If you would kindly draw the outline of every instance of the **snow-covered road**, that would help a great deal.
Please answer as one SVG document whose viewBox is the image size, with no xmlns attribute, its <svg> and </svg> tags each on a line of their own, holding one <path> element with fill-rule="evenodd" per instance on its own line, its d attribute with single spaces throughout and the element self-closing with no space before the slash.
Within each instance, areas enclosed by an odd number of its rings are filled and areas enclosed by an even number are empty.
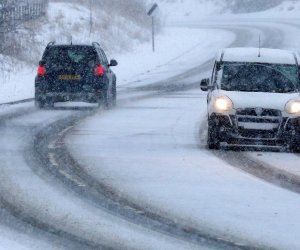
<svg viewBox="0 0 300 250">
<path fill-rule="evenodd" d="M 297 175 L 297 164 L 300 158 L 295 154 L 256 153 L 222 152 L 223 156 L 207 150 L 204 145 L 205 131 L 205 95 L 197 87 L 201 78 L 209 74 L 212 56 L 217 49 L 228 45 L 235 36 L 232 46 L 255 46 L 259 32 L 263 34 L 263 44 L 268 47 L 293 48 L 300 44 L 299 30 L 293 21 L 286 20 L 282 23 L 265 20 L 245 20 L 239 21 L 225 20 L 199 24 L 194 22 L 175 24 L 196 29 L 212 29 L 227 37 L 211 44 L 206 42 L 203 48 L 206 56 L 202 57 L 199 46 L 194 46 L 196 55 L 179 55 L 174 62 L 144 74 L 138 82 L 133 79 L 119 89 L 120 102 L 116 109 L 107 111 L 67 110 L 39 111 L 33 108 L 33 103 L 4 108 L 0 113 L 3 121 L 1 128 L 1 144 L 0 203 L 3 211 L 0 216 L 1 230 L 7 232 L 0 235 L 0 249 L 17 249 L 19 245 L 27 249 L 97 249 L 101 248 L 128 249 L 154 249 L 239 248 L 243 249 L 262 248 L 298 249 L 300 242 L 297 237 L 300 230 L 299 208 L 300 200 L 299 194 L 262 180 L 242 171 L 229 161 L 229 156 L 241 164 L 244 156 L 256 160 Z M 62 159 L 65 143 L 73 158 L 66 161 L 70 166 L 61 165 L 67 159 Z M 180 72 L 177 64 L 185 65 Z M 85 116 L 89 117 L 74 125 L 76 121 L 82 120 Z"/>
<path fill-rule="evenodd" d="M 198 91 L 182 93 L 175 93 L 156 98 L 122 106 L 116 110 L 89 118 L 79 126 L 74 129 L 67 141 L 70 149 L 75 157 L 91 176 L 115 190 L 128 199 L 152 211 L 177 220 L 196 228 L 206 229 L 230 240 L 233 235 L 238 239 L 244 239 L 244 243 L 251 242 L 253 246 L 294 249 L 300 247 L 296 239 L 299 231 L 298 210 L 300 203 L 300 197 L 296 194 L 266 183 L 223 162 L 201 144 L 205 131 L 199 130 L 205 116 L 205 96 Z M 232 157 L 239 157 L 239 153 L 235 152 Z M 290 155 L 291 160 L 295 157 Z"/>
</svg>

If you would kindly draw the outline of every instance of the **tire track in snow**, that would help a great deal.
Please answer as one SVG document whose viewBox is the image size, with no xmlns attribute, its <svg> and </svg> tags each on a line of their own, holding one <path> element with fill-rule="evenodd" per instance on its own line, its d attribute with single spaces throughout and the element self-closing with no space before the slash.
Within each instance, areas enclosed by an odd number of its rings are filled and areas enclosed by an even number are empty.
<svg viewBox="0 0 300 250">
<path fill-rule="evenodd" d="M 41 238 L 46 242 L 49 242 L 51 238 L 52 244 L 60 248 L 69 249 L 86 249 L 108 249 L 108 248 L 98 244 L 92 244 L 81 238 L 63 231 L 43 222 L 37 218 L 33 216 L 28 214 L 8 201 L 2 196 L 0 196 L 0 209 L 2 210 L 0 214 L 0 223 L 10 227 L 18 232 L 30 235 L 37 235 Z M 38 111 L 34 106 L 30 107 L 22 107 L 16 108 L 13 112 L 0 115 L 1 122 L 0 126 L 5 126 L 6 122 L 9 120 L 21 117 L 28 115 Z M 23 103 L 22 101 L 2 105 L 0 106 L 13 105 Z"/>
<path fill-rule="evenodd" d="M 64 134 L 68 132 L 67 128 L 72 128 L 78 119 L 71 120 L 62 123 L 61 121 L 56 124 L 52 125 L 50 129 L 41 131 L 36 135 L 31 153 L 26 155 L 33 155 L 36 162 L 41 162 L 41 166 L 53 176 L 69 187 L 71 190 L 76 192 L 81 198 L 93 203 L 97 207 L 115 216 L 156 232 L 195 244 L 195 246 L 207 246 L 216 249 L 260 249 L 251 245 L 245 243 L 236 241 L 236 242 L 210 234 L 189 226 L 181 224 L 170 218 L 163 217 L 148 210 L 120 196 L 117 191 L 112 189 L 91 176 L 74 160 L 63 143 Z M 49 159 L 48 154 L 50 154 L 55 158 Z M 39 169 L 34 170 L 39 172 Z M 32 161 L 32 159 L 27 160 Z"/>
</svg>

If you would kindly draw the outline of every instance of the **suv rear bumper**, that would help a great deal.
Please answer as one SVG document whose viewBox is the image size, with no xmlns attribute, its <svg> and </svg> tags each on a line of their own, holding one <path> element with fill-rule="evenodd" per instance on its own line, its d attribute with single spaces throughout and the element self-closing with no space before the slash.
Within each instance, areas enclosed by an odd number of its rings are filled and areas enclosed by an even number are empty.
<svg viewBox="0 0 300 250">
<path fill-rule="evenodd" d="M 54 102 L 75 101 L 94 102 L 98 102 L 103 100 L 107 91 L 107 86 L 108 84 L 104 82 L 104 79 L 96 78 L 98 77 L 92 78 L 89 82 L 83 81 L 79 83 L 73 83 L 68 82 L 64 83 L 59 83 L 55 81 L 51 81 L 45 78 L 37 76 L 35 80 L 35 100 L 42 102 Z"/>
<path fill-rule="evenodd" d="M 238 125 L 237 120 L 235 115 L 229 115 L 231 116 L 217 114 L 213 113 L 209 118 L 212 123 L 219 128 L 219 134 L 220 142 L 228 145 L 253 146 L 267 146 L 271 147 L 282 146 L 288 146 L 298 144 L 300 144 L 300 118 L 291 118 L 283 117 L 277 128 L 269 129 L 246 129 Z"/>
<path fill-rule="evenodd" d="M 38 92 L 36 90 L 35 99 L 41 102 L 56 102 L 75 101 L 94 102 L 98 102 L 102 100 L 104 98 L 103 94 L 104 93 L 100 91 L 94 92 L 82 92 L 78 93 L 60 92 L 50 92 L 46 93 Z"/>
</svg>

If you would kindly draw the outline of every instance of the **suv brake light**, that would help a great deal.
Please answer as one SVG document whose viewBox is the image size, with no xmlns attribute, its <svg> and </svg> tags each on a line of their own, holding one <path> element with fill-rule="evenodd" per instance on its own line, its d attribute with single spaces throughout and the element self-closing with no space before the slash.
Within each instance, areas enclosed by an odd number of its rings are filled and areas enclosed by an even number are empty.
<svg viewBox="0 0 300 250">
<path fill-rule="evenodd" d="M 101 65 L 96 65 L 95 70 L 95 75 L 98 76 L 103 76 L 105 71 L 104 67 Z"/>
<path fill-rule="evenodd" d="M 38 76 L 45 76 L 46 74 L 46 67 L 44 64 L 43 66 L 39 66 L 37 72 Z"/>
</svg>

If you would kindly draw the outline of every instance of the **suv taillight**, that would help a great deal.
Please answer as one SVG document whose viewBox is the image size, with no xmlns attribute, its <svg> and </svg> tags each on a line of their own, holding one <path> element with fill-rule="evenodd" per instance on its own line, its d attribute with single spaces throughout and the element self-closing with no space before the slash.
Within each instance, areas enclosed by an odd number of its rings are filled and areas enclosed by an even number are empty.
<svg viewBox="0 0 300 250">
<path fill-rule="evenodd" d="M 95 70 L 95 75 L 98 76 L 103 76 L 105 71 L 104 67 L 101 65 L 96 65 Z"/>
<path fill-rule="evenodd" d="M 46 74 L 46 66 L 44 65 L 40 66 L 39 65 L 37 72 L 38 76 L 45 76 Z"/>
</svg>

